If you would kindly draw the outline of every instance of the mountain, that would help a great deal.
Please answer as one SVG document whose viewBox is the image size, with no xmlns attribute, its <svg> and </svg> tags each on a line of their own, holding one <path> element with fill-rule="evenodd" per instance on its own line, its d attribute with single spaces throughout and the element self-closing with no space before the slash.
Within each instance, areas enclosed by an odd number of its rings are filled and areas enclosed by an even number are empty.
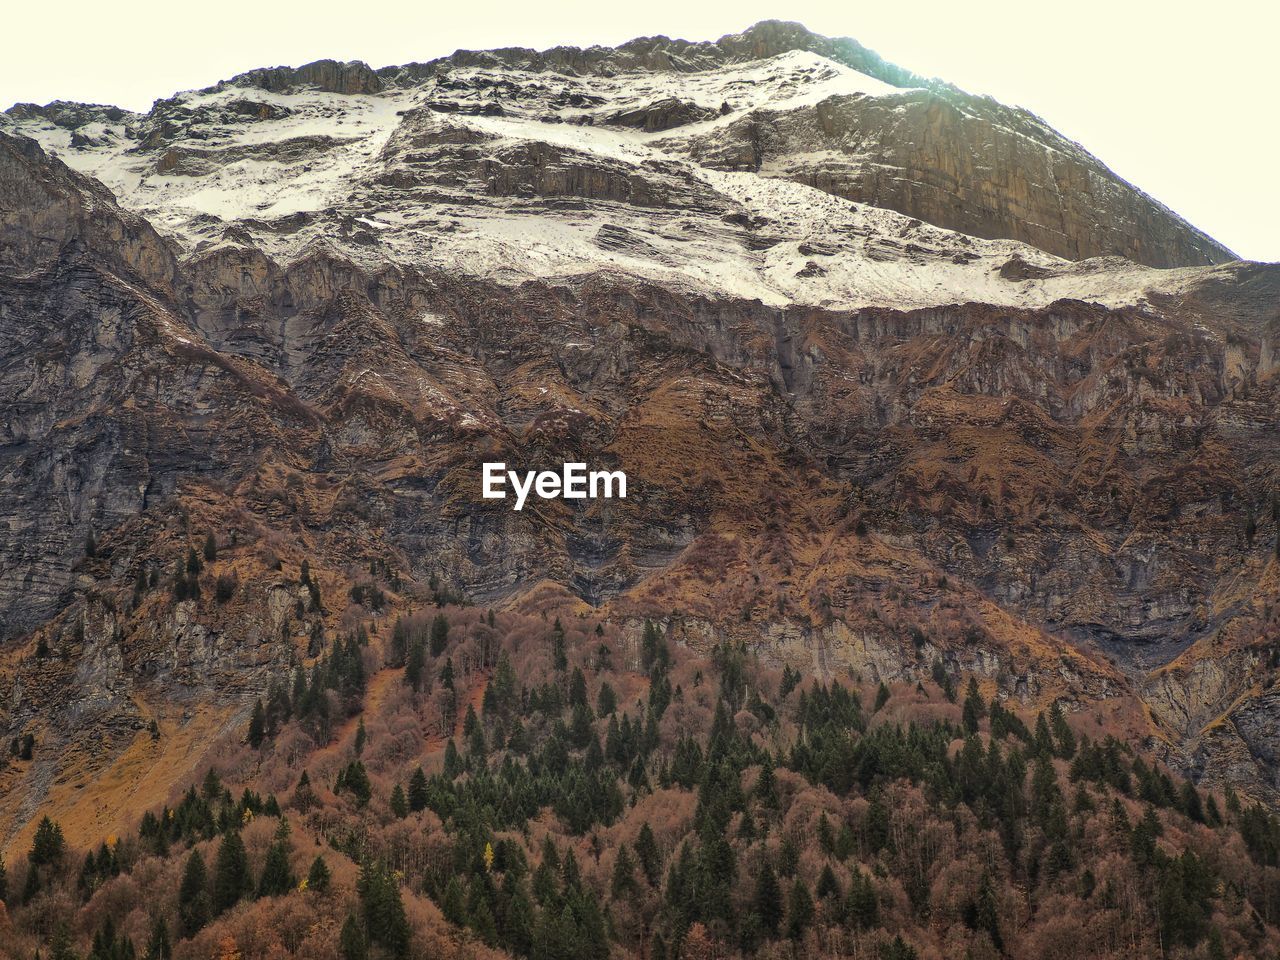
<svg viewBox="0 0 1280 960">
<path fill-rule="evenodd" d="M 0 775 L 0 826 L 10 864 L 48 814 L 77 846 L 123 831 L 239 746 L 255 700 L 359 630 L 381 643 L 426 606 L 497 608 L 505 650 L 547 618 L 599 623 L 611 650 L 636 665 L 650 624 L 711 677 L 738 644 L 756 659 L 769 710 L 788 710 L 775 673 L 910 693 L 980 678 L 985 697 L 1032 718 L 1052 708 L 1206 788 L 1275 806 L 1280 608 L 1279 266 L 1242 262 L 1031 115 L 897 68 L 858 45 L 771 21 L 710 44 L 647 38 L 614 49 L 492 50 L 384 69 L 332 62 L 258 70 L 156 103 L 146 115 L 90 104 L 15 105 L 0 125 L 0 514 L 9 520 L 0 548 L 0 720 L 16 749 Z M 519 512 L 481 496 L 482 461 L 534 469 L 573 460 L 627 471 L 625 501 L 537 501 Z M 490 648 L 471 687 L 478 709 L 495 662 Z M 321 754 L 352 734 L 309 731 Z"/>
</svg>

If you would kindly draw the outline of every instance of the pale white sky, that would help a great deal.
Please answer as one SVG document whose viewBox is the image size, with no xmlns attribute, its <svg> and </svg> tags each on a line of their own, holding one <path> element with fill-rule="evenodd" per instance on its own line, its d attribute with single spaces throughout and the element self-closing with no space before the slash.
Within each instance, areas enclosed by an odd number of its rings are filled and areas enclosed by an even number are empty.
<svg viewBox="0 0 1280 960">
<path fill-rule="evenodd" d="M 179 90 L 208 85 L 253 67 L 302 63 L 323 57 L 364 60 L 375 67 L 443 56 L 459 48 L 613 44 L 647 34 L 710 40 L 768 18 L 799 20 L 818 33 L 855 38 L 892 62 L 1035 111 L 1063 133 L 1082 143 L 1116 171 L 1246 258 L 1280 261 L 1280 78 L 1276 39 L 1280 18 L 1276 3 L 1089 0 L 1047 3 L 1007 0 L 879 0 L 875 3 L 762 0 L 463 2 L 380 0 L 374 3 L 256 0 L 140 0 L 124 3 L 72 1 L 12 4 L 3 16 L 6 43 L 0 59 L 0 110 L 14 102 L 62 99 L 112 103 L 140 110 Z"/>
</svg>

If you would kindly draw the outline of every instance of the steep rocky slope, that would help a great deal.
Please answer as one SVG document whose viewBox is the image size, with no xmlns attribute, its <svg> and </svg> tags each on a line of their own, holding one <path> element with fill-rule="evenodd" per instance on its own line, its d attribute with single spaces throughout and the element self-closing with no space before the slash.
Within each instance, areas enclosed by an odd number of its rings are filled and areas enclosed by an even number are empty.
<svg viewBox="0 0 1280 960">
<path fill-rule="evenodd" d="M 855 45 L 767 25 L 709 46 L 642 40 L 614 51 L 496 51 L 385 71 L 332 63 L 258 72 L 160 103 L 146 116 L 79 104 L 13 108 L 0 135 L 0 516 L 3 724 L 10 737 L 35 736 L 34 756 L 0 770 L 0 832 L 19 837 L 40 808 L 61 810 L 95 836 L 198 760 L 201 737 L 243 714 L 256 691 L 370 606 L 375 584 L 388 612 L 441 591 L 520 609 L 596 609 L 633 633 L 646 615 L 698 649 L 729 636 L 816 675 L 908 679 L 942 668 L 989 675 L 1000 694 L 1030 704 L 1063 695 L 1205 781 L 1274 799 L 1278 464 L 1276 369 L 1280 268 L 1223 261 L 1228 254 L 1024 115 L 1013 154 L 961 123 L 913 133 L 912 106 L 869 135 L 937 190 L 861 194 L 844 159 L 828 180 L 791 165 L 827 111 L 879 111 L 897 103 L 961 103 L 963 94 L 888 67 Z M 627 470 L 628 500 L 538 503 L 520 513 L 480 497 L 481 461 L 536 467 L 573 459 Z M 759 164 L 729 171 L 734 142 L 770 114 Z M 195 600 L 176 587 L 209 532 L 218 546 Z M 964 176 L 988 152 L 1014 165 L 987 184 Z M 976 191 L 957 207 L 944 199 L 946 175 Z"/>
</svg>

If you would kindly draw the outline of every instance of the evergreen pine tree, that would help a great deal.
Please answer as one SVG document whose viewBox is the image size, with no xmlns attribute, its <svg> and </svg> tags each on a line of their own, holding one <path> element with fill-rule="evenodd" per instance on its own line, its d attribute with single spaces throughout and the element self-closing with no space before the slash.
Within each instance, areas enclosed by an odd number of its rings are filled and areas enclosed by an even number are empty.
<svg viewBox="0 0 1280 960">
<path fill-rule="evenodd" d="M 399 819 L 403 819 L 408 815 L 409 809 L 404 790 L 398 782 L 394 787 L 390 796 L 390 807 L 393 814 Z"/>
<path fill-rule="evenodd" d="M 616 710 L 617 704 L 616 694 L 613 688 L 607 681 L 602 681 L 598 695 L 596 713 L 600 717 L 612 716 Z"/>
<path fill-rule="evenodd" d="M 354 760 L 346 767 L 341 776 L 343 788 L 349 790 L 360 807 L 368 803 L 372 795 L 372 787 L 364 764 L 358 760 Z"/>
<path fill-rule="evenodd" d="M 445 777 L 451 780 L 457 777 L 463 771 L 464 767 L 455 743 L 451 738 L 446 745 L 444 760 L 443 771 Z"/>
<path fill-rule="evenodd" d="M 980 721 L 986 714 L 986 706 L 981 694 L 975 677 L 970 676 L 968 683 L 963 707 L 962 720 L 965 731 L 970 734 L 974 734 L 978 732 Z"/>
<path fill-rule="evenodd" d="M 655 836 L 648 822 L 646 820 L 641 827 L 636 842 L 636 853 L 643 873 L 650 886 L 656 886 L 661 874 L 661 854 L 657 845 Z"/>
<path fill-rule="evenodd" d="M 571 676 L 569 688 L 569 703 L 571 707 L 587 704 L 587 690 L 585 677 L 580 667 L 575 667 Z"/>
<path fill-rule="evenodd" d="M 354 915 L 348 915 L 341 929 L 339 944 L 343 960 L 368 960 L 369 956 L 368 948 L 364 933 L 358 921 Z"/>
<path fill-rule="evenodd" d="M 820 816 L 817 828 L 817 838 L 819 846 L 823 853 L 829 856 L 834 854 L 835 838 L 830 821 L 824 811 Z"/>
<path fill-rule="evenodd" d="M 759 805 L 763 810 L 778 811 L 780 807 L 780 800 L 777 789 L 776 777 L 771 760 L 765 760 L 752 792 Z"/>
<path fill-rule="evenodd" d="M 360 896 L 366 926 L 372 939 L 384 947 L 393 957 L 402 958 L 408 954 L 410 932 L 398 884 L 384 864 L 378 862 L 365 861 L 356 888 Z"/>
<path fill-rule="evenodd" d="M 1216 828 L 1222 825 L 1223 819 L 1216 800 L 1214 794 L 1208 793 L 1205 805 L 1205 822 Z M 3 891 L 0 889 L 0 900 L 3 896 Z"/>
<path fill-rule="evenodd" d="M 612 876 L 610 893 L 614 899 L 621 899 L 635 892 L 637 888 L 635 877 L 635 866 L 627 845 L 623 842 L 619 847 Z"/>
<path fill-rule="evenodd" d="M 428 797 L 428 790 L 426 777 L 421 765 L 412 774 L 409 782 L 408 799 L 409 811 L 418 812 L 426 808 Z"/>
<path fill-rule="evenodd" d="M 850 889 L 846 897 L 845 916 L 848 923 L 857 930 L 870 930 L 879 924 L 878 903 L 874 887 L 869 877 L 859 868 L 855 866 L 852 872 Z"/>
<path fill-rule="evenodd" d="M 296 885 L 296 879 L 290 872 L 288 834 L 288 824 L 286 820 L 281 819 L 279 828 L 267 854 L 257 892 L 259 898 L 267 896 L 279 896 L 289 893 Z"/>
<path fill-rule="evenodd" d="M 1037 716 L 1035 727 L 1033 746 L 1037 755 L 1047 757 L 1055 753 L 1055 747 L 1048 723 L 1043 712 L 1039 712 Z"/>
<path fill-rule="evenodd" d="M 496 711 L 505 718 L 510 716 L 518 704 L 518 682 L 508 654 L 504 649 L 500 655 L 493 679 L 488 688 L 492 693 Z"/>
<path fill-rule="evenodd" d="M 425 672 L 426 652 L 423 641 L 419 638 L 415 638 L 410 644 L 405 670 L 405 680 L 414 692 L 419 692 L 423 689 Z"/>
<path fill-rule="evenodd" d="M 214 915 L 219 915 L 234 906 L 253 888 L 247 857 L 242 838 L 235 828 L 225 834 L 219 847 L 215 862 L 212 890 L 212 903 Z"/>
<path fill-rule="evenodd" d="M 873 712 L 879 712 L 887 703 L 892 693 L 885 682 L 881 681 L 878 687 L 874 705 Z"/>
<path fill-rule="evenodd" d="M 1058 755 L 1066 759 L 1072 759 L 1076 752 L 1077 746 L 1075 734 L 1067 722 L 1060 703 L 1056 700 L 1051 707 L 1049 719 L 1050 727 L 1056 742 Z"/>
<path fill-rule="evenodd" d="M 989 873 L 984 872 L 981 879 L 974 909 L 974 928 L 988 933 L 994 946 L 998 952 L 1003 952 L 1003 943 L 1000 928 L 995 890 Z"/>
<path fill-rule="evenodd" d="M 322 894 L 328 892 L 331 882 L 331 873 L 323 857 L 317 854 L 310 867 L 306 880 L 307 890 Z"/>
<path fill-rule="evenodd" d="M 783 897 L 781 888 L 772 865 L 766 861 L 758 875 L 753 900 L 754 911 L 759 918 L 764 929 L 771 936 L 776 936 L 780 928 L 783 912 Z"/>
<path fill-rule="evenodd" d="M 438 658 L 444 651 L 448 643 L 449 624 L 448 620 L 442 612 L 434 617 L 430 631 L 430 650 L 432 658 Z"/>
<path fill-rule="evenodd" d="M 211 915 L 211 905 L 205 864 L 199 850 L 193 850 L 187 860 L 178 894 L 178 907 L 179 929 L 183 937 L 190 938 L 206 925 Z"/>
<path fill-rule="evenodd" d="M 918 955 L 916 950 L 898 934 L 893 940 L 882 945 L 880 951 L 880 960 L 917 960 Z"/>
<path fill-rule="evenodd" d="M 842 895 L 839 883 L 829 862 L 823 866 L 815 891 L 817 898 L 822 900 L 838 898 Z"/>
<path fill-rule="evenodd" d="M 799 940 L 814 917 L 814 903 L 807 887 L 798 876 L 794 881 L 788 901 L 788 938 L 794 940 Z"/>
<path fill-rule="evenodd" d="M 56 865 L 61 863 L 65 850 L 65 842 L 61 827 L 46 815 L 41 820 L 34 835 L 33 842 L 29 855 L 29 862 L 34 866 Z"/>
<path fill-rule="evenodd" d="M 145 960 L 171 960 L 172 954 L 172 948 L 167 925 L 163 917 L 155 916 L 146 949 Z"/>
<path fill-rule="evenodd" d="M 511 880 L 506 909 L 503 916 L 500 932 L 504 942 L 515 955 L 528 956 L 532 947 L 535 918 L 533 908 L 524 884 Z M 504 880 L 504 891 L 508 883 Z"/>
<path fill-rule="evenodd" d="M 451 876 L 446 886 L 440 905 L 442 913 L 447 921 L 461 927 L 466 925 L 468 919 L 467 915 L 465 894 L 457 874 Z"/>
<path fill-rule="evenodd" d="M 50 960 L 81 960 L 73 947 L 70 931 L 66 923 L 62 922 L 57 925 L 50 943 Z"/>
<path fill-rule="evenodd" d="M 1199 823 L 1205 822 L 1205 815 L 1199 794 L 1192 782 L 1188 779 L 1183 785 L 1180 799 L 1183 812 L 1193 821 Z"/>
<path fill-rule="evenodd" d="M 259 697 L 255 702 L 250 720 L 247 739 L 251 747 L 255 749 L 260 748 L 264 740 L 266 723 L 264 706 L 262 701 Z"/>
<path fill-rule="evenodd" d="M 576 749 L 585 749 L 592 736 L 592 717 L 590 707 L 583 702 L 573 707 L 569 735 L 569 741 Z"/>
<path fill-rule="evenodd" d="M 496 922 L 489 903 L 481 896 L 469 910 L 469 926 L 476 936 L 484 943 L 494 947 L 498 942 L 498 934 Z"/>
</svg>

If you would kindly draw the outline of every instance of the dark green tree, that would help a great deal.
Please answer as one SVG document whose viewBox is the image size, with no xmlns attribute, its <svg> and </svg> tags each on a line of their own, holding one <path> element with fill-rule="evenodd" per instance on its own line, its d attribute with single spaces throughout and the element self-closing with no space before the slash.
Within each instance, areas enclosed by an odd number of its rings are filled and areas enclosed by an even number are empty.
<svg viewBox="0 0 1280 960">
<path fill-rule="evenodd" d="M 599 717 L 605 717 L 613 715 L 617 706 L 617 700 L 615 691 L 608 681 L 603 681 L 598 694 L 596 712 Z"/>
<path fill-rule="evenodd" d="M 206 925 L 212 913 L 205 863 L 199 851 L 194 849 L 187 859 L 178 894 L 178 908 L 179 930 L 182 937 L 190 938 Z"/>
<path fill-rule="evenodd" d="M 145 960 L 171 960 L 172 954 L 172 946 L 166 922 L 162 916 L 157 915 L 154 919 L 150 935 L 146 946 Z"/>
<path fill-rule="evenodd" d="M 390 796 L 389 804 L 393 814 L 399 819 L 403 819 L 408 815 L 409 809 L 407 800 L 403 789 L 398 782 L 394 787 Z"/>
<path fill-rule="evenodd" d="M 258 888 L 257 894 L 259 898 L 269 896 L 279 896 L 289 893 L 298 883 L 290 870 L 288 833 L 288 820 L 281 819 L 274 839 L 268 850 Z"/>
<path fill-rule="evenodd" d="M 798 876 L 794 882 L 788 900 L 788 938 L 794 940 L 799 940 L 814 917 L 814 905 L 812 897 L 807 887 Z"/>
<path fill-rule="evenodd" d="M 614 899 L 621 899 L 636 892 L 635 866 L 627 845 L 624 843 L 619 846 L 611 881 L 611 894 Z"/>
<path fill-rule="evenodd" d="M 408 804 L 410 812 L 418 812 L 426 808 L 428 797 L 428 788 L 426 776 L 420 765 L 410 777 L 408 795 Z"/>
<path fill-rule="evenodd" d="M 331 873 L 323 857 L 317 854 L 310 867 L 306 878 L 307 890 L 323 894 L 329 891 L 331 883 Z"/>
<path fill-rule="evenodd" d="M 415 638 L 410 644 L 405 671 L 405 680 L 414 692 L 419 692 L 423 689 L 426 663 L 426 651 L 423 641 L 419 638 Z"/>
<path fill-rule="evenodd" d="M 762 809 L 777 812 L 780 808 L 780 798 L 778 792 L 775 772 L 772 763 L 767 760 L 762 767 L 752 791 L 753 795 Z"/>
<path fill-rule="evenodd" d="M 641 826 L 635 845 L 636 853 L 642 871 L 650 886 L 656 886 L 661 875 L 662 863 L 661 853 L 656 842 L 655 834 L 646 820 Z"/>
<path fill-rule="evenodd" d="M 444 651 L 448 643 L 449 625 L 448 618 L 441 612 L 433 619 L 430 631 L 430 650 L 432 658 L 438 658 Z"/>
<path fill-rule="evenodd" d="M 357 918 L 353 915 L 348 915 L 341 929 L 339 945 L 343 960 L 368 960 L 369 956 L 368 946 L 365 935 Z"/>
<path fill-rule="evenodd" d="M 266 727 L 265 708 L 260 698 L 255 701 L 248 729 L 248 743 L 255 749 L 260 748 L 264 740 Z"/>
<path fill-rule="evenodd" d="M 446 744 L 443 769 L 444 776 L 451 780 L 460 775 L 465 768 L 454 741 L 451 739 Z"/>
<path fill-rule="evenodd" d="M 515 880 L 509 872 L 504 883 L 504 890 L 507 906 L 502 918 L 500 932 L 504 943 L 517 955 L 528 956 L 531 951 L 536 920 L 533 907 L 524 884 Z"/>
<path fill-rule="evenodd" d="M 34 835 L 33 842 L 29 855 L 29 861 L 32 866 L 56 866 L 61 863 L 65 852 L 65 842 L 61 827 L 46 815 L 41 820 Z"/>
<path fill-rule="evenodd" d="M 365 923 L 372 939 L 386 949 L 393 957 L 400 958 L 407 956 L 410 940 L 410 931 L 398 884 L 384 863 L 365 860 L 357 886 L 361 900 Z"/>
<path fill-rule="evenodd" d="M 879 924 L 878 902 L 874 887 L 870 878 L 859 868 L 855 866 L 852 872 L 850 888 L 845 899 L 845 912 L 846 920 L 854 929 L 865 930 L 872 929 Z"/>
<path fill-rule="evenodd" d="M 965 731 L 970 734 L 977 733 L 981 719 L 986 715 L 986 704 L 982 697 L 975 677 L 970 676 L 963 705 L 962 720 Z"/>
<path fill-rule="evenodd" d="M 568 697 L 570 706 L 586 705 L 588 701 L 588 694 L 584 675 L 580 667 L 575 667 L 570 678 L 569 691 Z"/>
<path fill-rule="evenodd" d="M 984 871 L 975 899 L 966 912 L 966 921 L 972 929 L 987 932 L 993 945 L 998 952 L 1003 952 L 1003 943 L 999 924 L 998 907 L 995 891 L 990 874 Z"/>
<path fill-rule="evenodd" d="M 879 712 L 887 703 L 892 693 L 885 682 L 881 681 L 878 687 L 874 705 L 873 712 Z"/>
<path fill-rule="evenodd" d="M 752 902 L 754 911 L 759 918 L 763 928 L 771 937 L 778 934 L 783 916 L 783 894 L 772 865 L 766 862 L 757 876 L 756 885 Z"/>
<path fill-rule="evenodd" d="M 882 944 L 880 948 L 880 960 L 917 960 L 918 955 L 916 950 L 898 934 L 893 940 Z"/>
<path fill-rule="evenodd" d="M 442 914 L 446 920 L 460 927 L 466 926 L 468 919 L 466 904 L 466 896 L 461 882 L 456 874 L 447 882 L 440 905 Z"/>
<path fill-rule="evenodd" d="M 212 904 L 214 916 L 219 915 L 234 906 L 254 888 L 244 845 L 238 829 L 231 829 L 224 835 L 216 856 L 212 889 Z"/>
<path fill-rule="evenodd" d="M 1067 722 L 1060 703 L 1056 700 L 1051 706 L 1049 720 L 1050 727 L 1056 742 L 1057 751 L 1058 755 L 1066 759 L 1072 759 L 1076 752 L 1077 746 L 1075 734 Z"/>
</svg>

